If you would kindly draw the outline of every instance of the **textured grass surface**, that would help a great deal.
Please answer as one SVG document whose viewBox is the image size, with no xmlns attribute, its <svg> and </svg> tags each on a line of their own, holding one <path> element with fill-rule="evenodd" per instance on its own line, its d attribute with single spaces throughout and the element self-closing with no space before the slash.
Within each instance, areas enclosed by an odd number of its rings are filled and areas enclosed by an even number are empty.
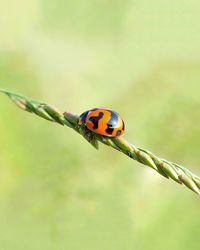
<svg viewBox="0 0 200 250">
<path fill-rule="evenodd" d="M 77 132 L 81 134 L 91 145 L 98 149 L 98 141 L 99 141 L 125 154 L 131 158 L 139 162 L 152 168 L 165 177 L 170 178 L 180 184 L 183 184 L 198 194 L 200 194 L 200 178 L 191 172 L 186 168 L 177 164 L 164 159 L 158 157 L 151 153 L 150 151 L 140 148 L 129 143 L 121 137 L 115 138 L 110 138 L 95 134 L 90 132 L 90 136 L 88 136 L 88 132 L 86 126 L 78 126 L 78 122 L 79 116 L 66 112 L 62 112 L 57 109 L 43 102 L 35 101 L 21 95 L 13 93 L 9 91 L 0 89 L 0 93 L 1 92 L 5 94 L 12 99 L 14 103 L 22 109 L 29 112 L 34 113 L 39 116 L 49 121 L 55 122 L 61 125 L 65 125 L 73 129 Z"/>
</svg>

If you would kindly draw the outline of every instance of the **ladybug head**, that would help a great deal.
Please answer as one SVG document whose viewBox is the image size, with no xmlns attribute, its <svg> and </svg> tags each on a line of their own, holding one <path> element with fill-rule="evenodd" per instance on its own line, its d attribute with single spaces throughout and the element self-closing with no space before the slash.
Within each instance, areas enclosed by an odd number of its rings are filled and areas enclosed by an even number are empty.
<svg viewBox="0 0 200 250">
<path fill-rule="evenodd" d="M 89 111 L 85 111 L 87 112 L 82 113 L 79 118 L 78 122 L 78 126 L 79 125 L 85 124 L 87 116 Z"/>
</svg>

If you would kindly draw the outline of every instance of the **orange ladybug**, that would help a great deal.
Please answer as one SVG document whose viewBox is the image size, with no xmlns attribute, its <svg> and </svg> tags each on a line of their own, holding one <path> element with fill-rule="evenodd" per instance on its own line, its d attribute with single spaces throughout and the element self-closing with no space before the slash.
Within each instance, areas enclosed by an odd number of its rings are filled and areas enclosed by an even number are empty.
<svg viewBox="0 0 200 250">
<path fill-rule="evenodd" d="M 104 108 L 96 108 L 87 111 L 80 115 L 78 123 L 79 125 L 83 125 L 84 124 L 89 130 L 101 135 L 103 135 L 109 137 L 117 137 L 123 134 L 124 132 L 125 127 L 124 122 L 117 112 Z"/>
</svg>

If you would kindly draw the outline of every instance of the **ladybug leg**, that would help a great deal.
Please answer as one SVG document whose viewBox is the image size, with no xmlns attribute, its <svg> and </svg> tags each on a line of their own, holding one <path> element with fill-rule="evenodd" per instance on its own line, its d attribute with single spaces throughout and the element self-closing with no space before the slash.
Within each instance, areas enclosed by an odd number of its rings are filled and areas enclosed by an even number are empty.
<svg viewBox="0 0 200 250">
<path fill-rule="evenodd" d="M 78 128 L 81 135 L 95 148 L 98 149 L 98 142 L 93 133 L 89 130 L 88 131 L 87 127 L 83 124 L 76 127 Z"/>
<path fill-rule="evenodd" d="M 94 136 L 92 132 L 87 129 L 86 128 L 84 135 L 84 136 L 90 143 L 94 138 Z"/>
<path fill-rule="evenodd" d="M 87 128 L 84 124 L 77 124 L 77 127 L 79 131 L 86 140 L 90 142 L 94 139 L 94 137 L 93 133 L 89 130 Z"/>
</svg>

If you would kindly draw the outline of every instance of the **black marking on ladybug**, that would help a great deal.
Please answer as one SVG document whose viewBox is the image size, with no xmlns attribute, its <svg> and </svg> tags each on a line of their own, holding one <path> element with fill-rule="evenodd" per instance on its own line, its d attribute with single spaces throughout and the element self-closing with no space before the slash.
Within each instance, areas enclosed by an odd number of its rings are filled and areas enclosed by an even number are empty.
<svg viewBox="0 0 200 250">
<path fill-rule="evenodd" d="M 108 124 L 107 123 L 108 128 L 104 131 L 106 131 L 106 133 L 111 135 L 113 132 L 114 128 L 112 128 L 112 125 Z"/>
<path fill-rule="evenodd" d="M 122 131 L 120 130 L 118 130 L 116 134 L 116 136 L 120 136 Z"/>
<path fill-rule="evenodd" d="M 96 109 L 98 108 L 96 108 L 86 111 L 80 115 L 81 124 L 82 123 L 86 123 L 86 120 L 89 112 L 94 111 L 98 110 Z"/>
<path fill-rule="evenodd" d="M 122 130 L 123 132 L 125 128 L 125 126 L 124 121 L 122 120 L 123 125 Z"/>
<path fill-rule="evenodd" d="M 90 117 L 89 119 L 93 124 L 93 129 L 97 129 L 99 125 L 99 120 L 102 119 L 104 114 L 102 113 L 104 112 L 99 112 L 98 116 L 95 117 L 95 116 Z"/>
<path fill-rule="evenodd" d="M 90 110 L 88 111 L 95 111 L 99 109 L 97 108 L 95 108 Z"/>
<path fill-rule="evenodd" d="M 107 131 L 105 132 L 111 135 L 113 133 L 114 129 L 116 126 L 118 122 L 118 117 L 117 113 L 113 112 L 114 111 L 110 111 L 111 117 L 107 124 L 108 128 L 104 131 Z"/>
<path fill-rule="evenodd" d="M 87 114 L 88 116 L 89 111 L 87 111 L 83 113 L 80 115 L 81 122 L 84 123 L 86 122 Z"/>
</svg>

